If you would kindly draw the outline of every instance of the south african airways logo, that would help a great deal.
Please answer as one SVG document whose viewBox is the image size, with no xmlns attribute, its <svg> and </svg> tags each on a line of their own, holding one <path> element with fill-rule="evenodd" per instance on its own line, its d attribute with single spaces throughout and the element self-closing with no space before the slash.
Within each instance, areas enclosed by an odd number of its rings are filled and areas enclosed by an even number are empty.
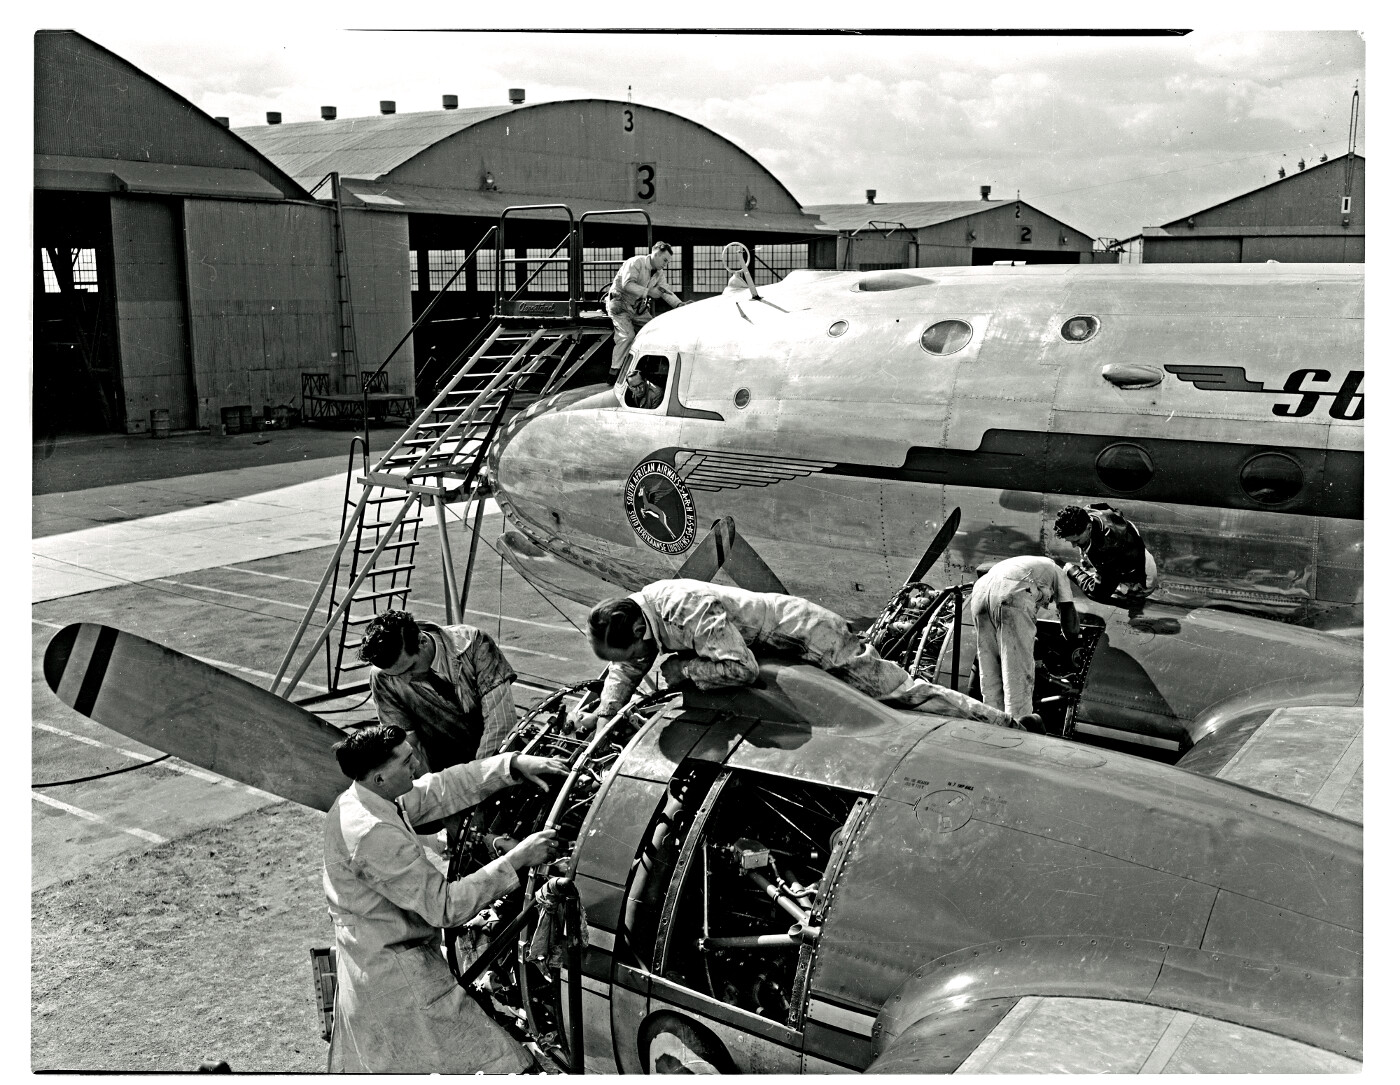
<svg viewBox="0 0 1400 1085">
<path fill-rule="evenodd" d="M 691 547 L 695 539 L 697 523 L 693 497 L 678 473 L 668 464 L 660 460 L 649 460 L 641 463 L 631 472 L 624 489 L 624 504 L 632 529 L 648 546 L 664 554 L 673 555 L 683 553 Z"/>
</svg>

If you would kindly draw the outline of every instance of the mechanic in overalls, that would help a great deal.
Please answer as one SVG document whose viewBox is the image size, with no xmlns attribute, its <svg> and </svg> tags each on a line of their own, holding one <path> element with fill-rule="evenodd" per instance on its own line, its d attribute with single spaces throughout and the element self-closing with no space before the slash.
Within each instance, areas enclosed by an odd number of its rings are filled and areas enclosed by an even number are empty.
<svg viewBox="0 0 1400 1085">
<path fill-rule="evenodd" d="M 666 299 L 672 308 L 682 305 L 681 299 L 670 289 L 664 276 L 674 250 L 667 242 L 659 241 L 653 244 L 650 252 L 629 258 L 622 263 L 606 295 L 606 310 L 614 325 L 614 340 L 610 376 L 615 378 L 625 360 L 639 328 L 653 318 L 647 307 L 651 299 Z"/>
<path fill-rule="evenodd" d="M 843 617 L 806 599 L 778 593 L 762 593 L 687 578 L 657 581 L 632 594 L 599 603 L 590 613 L 588 631 L 592 651 L 610 664 L 599 704 L 592 712 L 576 712 L 575 725 L 586 729 L 606 720 L 623 707 L 662 653 L 675 653 L 661 665 L 661 674 L 669 686 L 688 679 L 702 690 L 754 684 L 760 674 L 753 648 L 815 664 L 863 693 L 891 705 L 978 720 L 1002 727 L 1021 727 L 1010 715 L 964 694 L 911 676 L 853 633 Z"/>
</svg>

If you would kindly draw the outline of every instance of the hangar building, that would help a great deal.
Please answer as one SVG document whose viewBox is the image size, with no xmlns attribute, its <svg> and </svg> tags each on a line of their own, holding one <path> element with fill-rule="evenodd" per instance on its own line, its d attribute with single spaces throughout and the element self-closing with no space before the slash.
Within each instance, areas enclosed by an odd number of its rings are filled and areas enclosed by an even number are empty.
<svg viewBox="0 0 1400 1085">
<path fill-rule="evenodd" d="M 847 270 L 873 270 L 908 267 L 985 265 L 1005 261 L 1033 263 L 1089 263 L 1094 239 L 1020 200 L 991 200 L 989 186 L 981 186 L 981 200 L 875 203 L 875 190 L 867 190 L 867 204 L 808 205 L 836 235 L 814 246 L 812 266 Z"/>
<path fill-rule="evenodd" d="M 1365 158 L 1360 155 L 1347 155 L 1320 163 L 1218 204 L 1155 227 L 1145 228 L 1142 234 L 1118 243 L 1124 262 L 1365 262 Z"/>
<path fill-rule="evenodd" d="M 35 35 L 34 422 L 36 436 L 69 429 L 140 432 L 155 408 L 165 409 L 174 429 L 208 426 L 223 406 L 289 403 L 299 390 L 297 368 L 310 358 L 326 360 L 335 348 L 338 330 L 335 253 L 330 208 L 317 204 L 293 178 L 188 102 L 106 49 L 73 31 L 40 31 Z"/>
<path fill-rule="evenodd" d="M 685 299 L 721 292 L 728 278 L 720 253 L 727 242 L 743 241 L 756 256 L 755 280 L 761 284 L 807 263 L 807 240 L 817 235 L 817 218 L 806 214 L 779 180 L 739 147 L 700 125 L 668 111 L 629 102 L 591 99 L 525 104 L 523 90 L 511 90 L 509 105 L 460 109 L 448 94 L 441 111 L 398 113 L 394 102 L 382 102 L 379 116 L 338 118 L 334 107 L 323 108 L 323 120 L 236 129 L 236 133 L 313 191 L 331 172 L 338 174 L 347 245 L 356 289 L 372 263 L 376 283 L 400 268 L 409 274 L 413 313 L 402 314 L 405 329 L 467 259 L 468 264 L 415 338 L 419 392 L 430 386 L 489 317 L 496 289 L 497 242 L 504 257 L 530 262 L 502 264 L 505 294 L 523 286 L 526 298 L 564 297 L 565 264 L 545 263 L 568 234 L 568 215 L 561 207 L 513 212 L 500 239 L 492 237 L 475 252 L 508 207 L 562 203 L 579 221 L 584 269 L 583 296 L 597 298 L 624 258 L 646 250 L 645 220 L 639 215 L 599 215 L 615 208 L 645 209 L 655 237 L 676 247 L 669 276 Z"/>
<path fill-rule="evenodd" d="M 646 247 L 642 215 L 600 215 L 617 208 L 642 208 L 656 237 L 677 246 L 670 277 L 686 298 L 721 292 L 728 278 L 721 255 L 725 243 L 742 240 L 756 256 L 754 278 L 760 284 L 808 263 L 808 242 L 822 234 L 781 182 L 741 148 L 697 123 L 652 106 L 596 99 L 526 105 L 519 91 L 503 106 L 459 110 L 449 94 L 441 111 L 399 114 L 385 101 L 378 116 L 339 119 L 325 106 L 322 120 L 231 129 L 113 53 L 74 31 L 40 31 L 35 37 L 34 433 L 89 431 L 143 432 L 158 408 L 175 430 L 207 427 L 236 405 L 260 417 L 266 407 L 301 405 L 304 376 L 325 375 L 334 393 L 356 392 L 464 261 L 468 265 L 419 332 L 396 352 L 388 369 L 390 390 L 407 394 L 435 380 L 490 313 L 496 287 L 496 238 L 468 259 L 507 206 L 564 204 L 580 219 L 587 291 L 596 297 L 623 258 Z M 565 266 L 546 259 L 567 235 L 566 211 L 523 211 L 510 219 L 502 250 L 503 288 L 535 299 L 564 295 Z"/>
</svg>

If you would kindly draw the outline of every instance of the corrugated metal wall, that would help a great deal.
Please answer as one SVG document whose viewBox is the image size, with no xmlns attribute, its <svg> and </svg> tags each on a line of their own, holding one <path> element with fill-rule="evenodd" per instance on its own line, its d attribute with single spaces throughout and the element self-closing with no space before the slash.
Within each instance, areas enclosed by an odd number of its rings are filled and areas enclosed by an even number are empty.
<svg viewBox="0 0 1400 1085">
<path fill-rule="evenodd" d="M 1057 254 L 1086 253 L 1092 249 L 1093 239 L 1065 227 L 1063 223 L 1025 204 L 1020 205 L 1020 217 L 1016 213 L 1016 204 L 998 204 L 995 209 L 947 222 L 924 227 L 918 231 L 920 264 L 924 266 L 958 266 L 971 264 L 973 248 L 989 248 L 1026 251 L 1028 260 L 1036 252 L 1053 252 Z M 1058 242 L 1061 236 L 1066 237 L 1065 245 Z"/>
<path fill-rule="evenodd" d="M 300 405 L 300 373 L 304 371 L 335 372 L 339 340 L 335 258 L 329 208 L 299 204 L 263 204 L 189 199 L 185 201 L 185 236 L 190 318 L 190 335 L 199 426 L 219 421 L 219 407 L 248 404 L 258 415 L 266 405 Z"/>
<path fill-rule="evenodd" d="M 1260 262 L 1271 259 L 1283 262 L 1364 262 L 1364 236 L 1268 236 L 1246 237 L 1242 239 L 1242 259 L 1247 262 Z"/>
<path fill-rule="evenodd" d="M 1352 162 L 1353 172 L 1349 211 L 1343 215 L 1347 160 L 1341 157 L 1315 166 L 1186 217 L 1169 222 L 1142 239 L 1142 262 L 1261 262 L 1272 259 L 1282 262 L 1365 262 L 1365 160 L 1359 156 Z"/>
<path fill-rule="evenodd" d="M 346 210 L 342 216 L 352 276 L 352 298 L 359 371 L 375 370 L 412 324 L 408 215 Z M 400 348 L 387 369 L 392 390 L 410 394 L 414 389 L 414 359 L 412 338 Z M 359 372 L 348 375 L 353 383 L 345 392 L 359 389 Z"/>
<path fill-rule="evenodd" d="M 172 428 L 185 429 L 197 426 L 188 348 L 179 202 L 175 201 L 114 197 L 110 200 L 117 323 L 127 432 L 145 432 L 152 408 L 169 409 Z"/>
<path fill-rule="evenodd" d="M 35 153 L 246 169 L 253 171 L 292 197 L 300 194 L 288 177 L 201 111 L 123 59 L 72 31 L 40 31 L 35 34 Z"/>
<path fill-rule="evenodd" d="M 1237 237 L 1144 237 L 1142 249 L 1142 262 L 1241 262 L 1241 239 Z"/>
<path fill-rule="evenodd" d="M 552 203 L 577 198 L 616 200 L 619 206 L 645 205 L 650 197 L 671 207 L 714 208 L 742 212 L 749 194 L 763 211 L 799 213 L 799 205 L 776 178 L 743 151 L 702 126 L 666 111 L 614 102 L 588 101 L 548 104 L 485 121 L 469 130 L 469 138 L 443 141 L 394 171 L 395 183 L 441 186 L 448 184 L 475 188 L 483 172 L 490 170 L 500 190 L 535 196 Z"/>
</svg>

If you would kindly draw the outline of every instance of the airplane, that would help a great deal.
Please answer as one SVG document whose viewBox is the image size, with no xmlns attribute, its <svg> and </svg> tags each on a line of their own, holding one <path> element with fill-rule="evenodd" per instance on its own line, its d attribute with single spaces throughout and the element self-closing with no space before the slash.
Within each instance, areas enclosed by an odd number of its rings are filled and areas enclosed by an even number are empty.
<svg viewBox="0 0 1400 1085">
<path fill-rule="evenodd" d="M 1105 627 L 1077 704 L 1076 732 L 1173 754 L 1286 706 L 1353 707 L 1362 703 L 1363 268 L 1358 264 L 1164 265 L 905 268 L 864 272 L 796 271 L 759 292 L 738 273 L 724 293 L 665 313 L 642 328 L 614 386 L 569 389 L 531 405 L 502 428 L 488 455 L 494 496 L 511 523 L 500 541 L 501 555 L 535 586 L 587 604 L 677 573 L 713 522 L 730 518 L 786 588 L 863 624 L 878 614 L 934 527 L 960 506 L 964 524 L 929 580 L 965 586 L 988 560 L 1029 553 L 1076 557 L 1050 530 L 1059 507 L 1107 500 L 1137 525 L 1158 566 L 1160 586 L 1140 610 L 1075 599 Z M 634 365 L 664 381 L 664 398 L 650 411 L 624 405 L 622 383 Z"/>
<path fill-rule="evenodd" d="M 655 319 L 639 334 L 633 361 L 666 360 L 666 398 L 651 412 L 622 407 L 618 387 L 568 391 L 522 411 L 491 450 L 495 495 L 513 524 L 506 553 L 531 581 L 584 602 L 712 561 L 714 574 L 755 587 L 791 588 L 857 618 L 873 618 L 952 507 L 971 510 L 935 566 L 956 600 L 985 559 L 1049 548 L 1045 520 L 1059 504 L 1108 496 L 1141 527 L 1166 574 L 1158 596 L 1137 613 L 1085 603 L 1099 639 L 1078 694 L 1078 724 L 1186 750 L 1174 766 L 1070 740 L 883 706 L 811 666 L 765 659 L 755 687 L 707 692 L 685 687 L 636 700 L 589 738 L 570 731 L 568 690 L 527 715 L 505 747 L 566 757 L 571 773 L 549 796 L 513 788 L 476 809 L 453 857 L 453 874 L 471 870 L 487 840 L 553 823 L 572 850 L 528 887 L 562 894 L 564 933 L 577 939 L 556 963 L 535 956 L 533 891 L 498 903 L 473 931 L 450 933 L 452 962 L 557 1070 L 614 1072 L 1354 1071 L 1361 1060 L 1360 368 L 1334 382 L 1317 360 L 1302 379 L 1273 372 L 1309 348 L 1359 368 L 1359 287 L 1336 269 L 1278 272 L 1271 291 L 1228 269 L 1090 269 L 1084 278 L 1021 267 L 960 276 L 954 270 L 795 276 L 758 294 L 749 284 Z M 108 695 L 92 664 L 160 689 L 158 654 L 119 668 L 121 636 L 70 628 L 55 636 L 44 664 L 51 688 L 99 722 L 220 773 L 319 807 L 338 785 L 325 722 L 269 692 L 199 677 L 187 656 L 169 662 L 178 699 Z M 1101 356 L 1088 363 L 1117 396 L 1148 390 L 1132 425 L 1086 396 L 1056 411 L 1058 389 L 1075 382 L 1053 339 L 1081 347 L 1152 310 L 1160 367 Z M 1167 375 L 1204 396 L 1278 387 L 1284 412 L 1186 410 Z M 1236 442 L 1254 424 L 1239 468 L 1252 489 L 1229 494 L 1201 449 Z M 1231 353 L 1213 370 L 1167 332 L 1204 311 L 1191 334 L 1230 339 Z M 1148 480 L 1133 498 L 1107 487 L 1144 466 L 1124 445 L 1195 476 Z M 1314 338 L 1252 348 L 1288 305 Z M 1026 402 L 1044 417 L 1038 446 L 1006 438 Z M 957 370 L 965 349 L 994 366 L 1004 346 L 999 381 Z M 1196 426 L 1185 450 L 1171 448 L 1172 410 Z M 932 314 L 897 300 L 913 289 L 940 300 Z M 1148 501 L 1160 481 L 1179 517 Z M 849 333 L 858 353 L 825 350 Z M 1308 467 L 1296 481 L 1273 456 Z M 1137 289 L 1114 293 L 1122 270 Z M 923 396 L 913 375 L 935 376 Z"/>
<path fill-rule="evenodd" d="M 1204 743 L 1177 767 L 1065 740 L 885 706 L 810 665 L 764 659 L 756 686 L 706 692 L 688 686 L 638 697 L 591 736 L 574 734 L 567 719 L 572 696 L 597 694 L 599 680 L 549 697 L 524 718 L 502 747 L 565 758 L 571 772 L 545 796 L 534 787 L 507 788 L 473 810 L 447 871 L 456 877 L 488 858 L 488 841 L 546 826 L 558 828 L 567 855 L 488 909 L 477 929 L 449 932 L 453 971 L 493 1004 L 549 1069 L 577 1072 L 1348 1072 L 1360 1069 L 1362 932 L 1360 774 L 1346 756 L 1360 720 L 1332 716 L 1333 756 L 1293 757 L 1296 774 L 1277 775 L 1307 723 L 1280 712 L 1228 756 Z M 302 707 L 180 653 L 115 629 L 74 624 L 52 637 L 43 664 L 50 689 L 98 722 L 206 768 L 323 810 L 344 785 L 328 749 L 341 733 Z M 560 960 L 536 941 L 543 889 L 563 903 Z M 1186 764 L 1203 751 L 1214 763 Z"/>
</svg>

